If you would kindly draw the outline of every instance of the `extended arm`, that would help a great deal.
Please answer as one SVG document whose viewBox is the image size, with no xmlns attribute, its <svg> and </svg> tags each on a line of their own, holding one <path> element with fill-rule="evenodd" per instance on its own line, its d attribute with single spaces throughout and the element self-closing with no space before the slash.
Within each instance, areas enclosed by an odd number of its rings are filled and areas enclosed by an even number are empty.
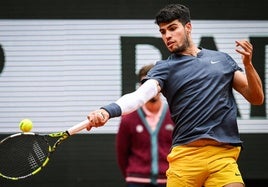
<svg viewBox="0 0 268 187">
<path fill-rule="evenodd" d="M 125 95 L 120 98 L 115 102 L 103 107 L 101 107 L 101 109 L 91 112 L 87 117 L 88 117 L 90 123 L 87 129 L 89 130 L 92 126 L 96 127 L 104 125 L 109 119 L 114 117 L 118 117 L 122 115 L 127 114 L 135 110 L 136 110 L 143 105 L 152 98 L 156 96 L 160 91 L 160 87 L 157 81 L 152 79 L 151 79 L 147 81 L 142 85 L 135 91 L 131 93 Z"/>
</svg>

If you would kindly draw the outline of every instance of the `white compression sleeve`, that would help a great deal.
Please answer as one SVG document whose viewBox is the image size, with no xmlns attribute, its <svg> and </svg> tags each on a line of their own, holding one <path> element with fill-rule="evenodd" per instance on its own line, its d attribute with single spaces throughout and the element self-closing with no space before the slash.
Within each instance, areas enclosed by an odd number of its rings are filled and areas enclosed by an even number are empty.
<svg viewBox="0 0 268 187">
<path fill-rule="evenodd" d="M 120 106 L 122 113 L 122 115 L 127 114 L 136 110 L 143 105 L 152 98 L 155 97 L 158 93 L 159 92 L 158 88 L 158 84 L 156 80 L 150 79 L 143 84 L 134 92 L 127 94 L 123 96 L 115 102 L 116 104 Z"/>
</svg>

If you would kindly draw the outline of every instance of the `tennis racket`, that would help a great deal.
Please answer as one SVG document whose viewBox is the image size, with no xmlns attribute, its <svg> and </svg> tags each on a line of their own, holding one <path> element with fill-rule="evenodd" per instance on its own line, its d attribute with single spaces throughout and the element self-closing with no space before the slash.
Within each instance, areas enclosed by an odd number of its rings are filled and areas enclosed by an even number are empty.
<svg viewBox="0 0 268 187">
<path fill-rule="evenodd" d="M 86 120 L 68 129 L 67 131 L 41 135 L 41 134 L 32 133 L 32 132 L 19 133 L 11 135 L 3 139 L 0 143 L 0 176 L 6 178 L 6 179 L 17 180 L 21 179 L 37 174 L 40 170 L 46 166 L 50 158 L 51 154 L 56 150 L 57 146 L 67 139 L 70 136 L 86 128 L 90 121 Z M 50 142 L 53 140 L 53 143 Z"/>
</svg>

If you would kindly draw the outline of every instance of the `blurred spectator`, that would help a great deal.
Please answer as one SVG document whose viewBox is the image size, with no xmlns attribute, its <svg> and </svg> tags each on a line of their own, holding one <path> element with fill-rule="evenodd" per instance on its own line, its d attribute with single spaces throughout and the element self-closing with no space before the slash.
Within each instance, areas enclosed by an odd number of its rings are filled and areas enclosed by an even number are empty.
<svg viewBox="0 0 268 187">
<path fill-rule="evenodd" d="M 120 169 L 126 181 L 127 187 L 166 187 L 166 171 L 168 168 L 167 156 L 170 151 L 172 142 L 172 133 L 174 124 L 170 116 L 169 108 L 162 95 L 160 93 L 155 97 L 153 98 L 140 108 L 138 110 L 126 115 L 122 116 L 116 139 L 117 160 Z M 155 65 L 151 64 L 142 67 L 139 72 L 138 77 L 140 81 L 147 75 L 147 72 Z"/>
</svg>

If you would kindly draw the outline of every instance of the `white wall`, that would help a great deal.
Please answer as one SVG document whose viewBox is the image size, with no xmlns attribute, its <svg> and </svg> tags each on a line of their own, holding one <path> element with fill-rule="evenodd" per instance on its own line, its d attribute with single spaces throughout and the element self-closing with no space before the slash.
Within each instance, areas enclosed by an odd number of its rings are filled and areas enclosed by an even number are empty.
<svg viewBox="0 0 268 187">
<path fill-rule="evenodd" d="M 121 51 L 120 36 L 140 36 L 161 37 L 153 20 L 0 20 L 0 41 L 5 53 L 6 61 L 4 70 L 0 75 L 0 133 L 19 132 L 18 124 L 21 119 L 26 118 L 32 119 L 34 123 L 34 131 L 40 132 L 64 130 L 73 125 L 85 119 L 88 112 L 117 99 L 121 93 Z M 211 36 L 215 37 L 216 44 L 219 50 L 229 53 L 242 67 L 240 57 L 235 51 L 235 39 L 246 39 L 250 36 L 261 36 L 268 37 L 268 21 L 197 21 L 192 21 L 194 41 L 198 44 L 201 36 Z M 249 116 L 249 104 L 240 96 L 236 93 L 236 97 L 242 117 L 239 121 L 240 132 L 268 132 L 268 119 L 252 120 Z M 154 62 L 161 58 L 159 51 L 152 46 L 146 45 L 139 45 L 136 52 L 137 70 L 144 64 Z M 110 120 L 103 128 L 94 129 L 91 133 L 116 133 L 119 118 Z M 268 50 L 266 46 L 266 65 L 268 62 Z M 265 86 L 268 94 L 267 80 Z M 268 75 L 266 70 L 266 80 Z"/>
</svg>

